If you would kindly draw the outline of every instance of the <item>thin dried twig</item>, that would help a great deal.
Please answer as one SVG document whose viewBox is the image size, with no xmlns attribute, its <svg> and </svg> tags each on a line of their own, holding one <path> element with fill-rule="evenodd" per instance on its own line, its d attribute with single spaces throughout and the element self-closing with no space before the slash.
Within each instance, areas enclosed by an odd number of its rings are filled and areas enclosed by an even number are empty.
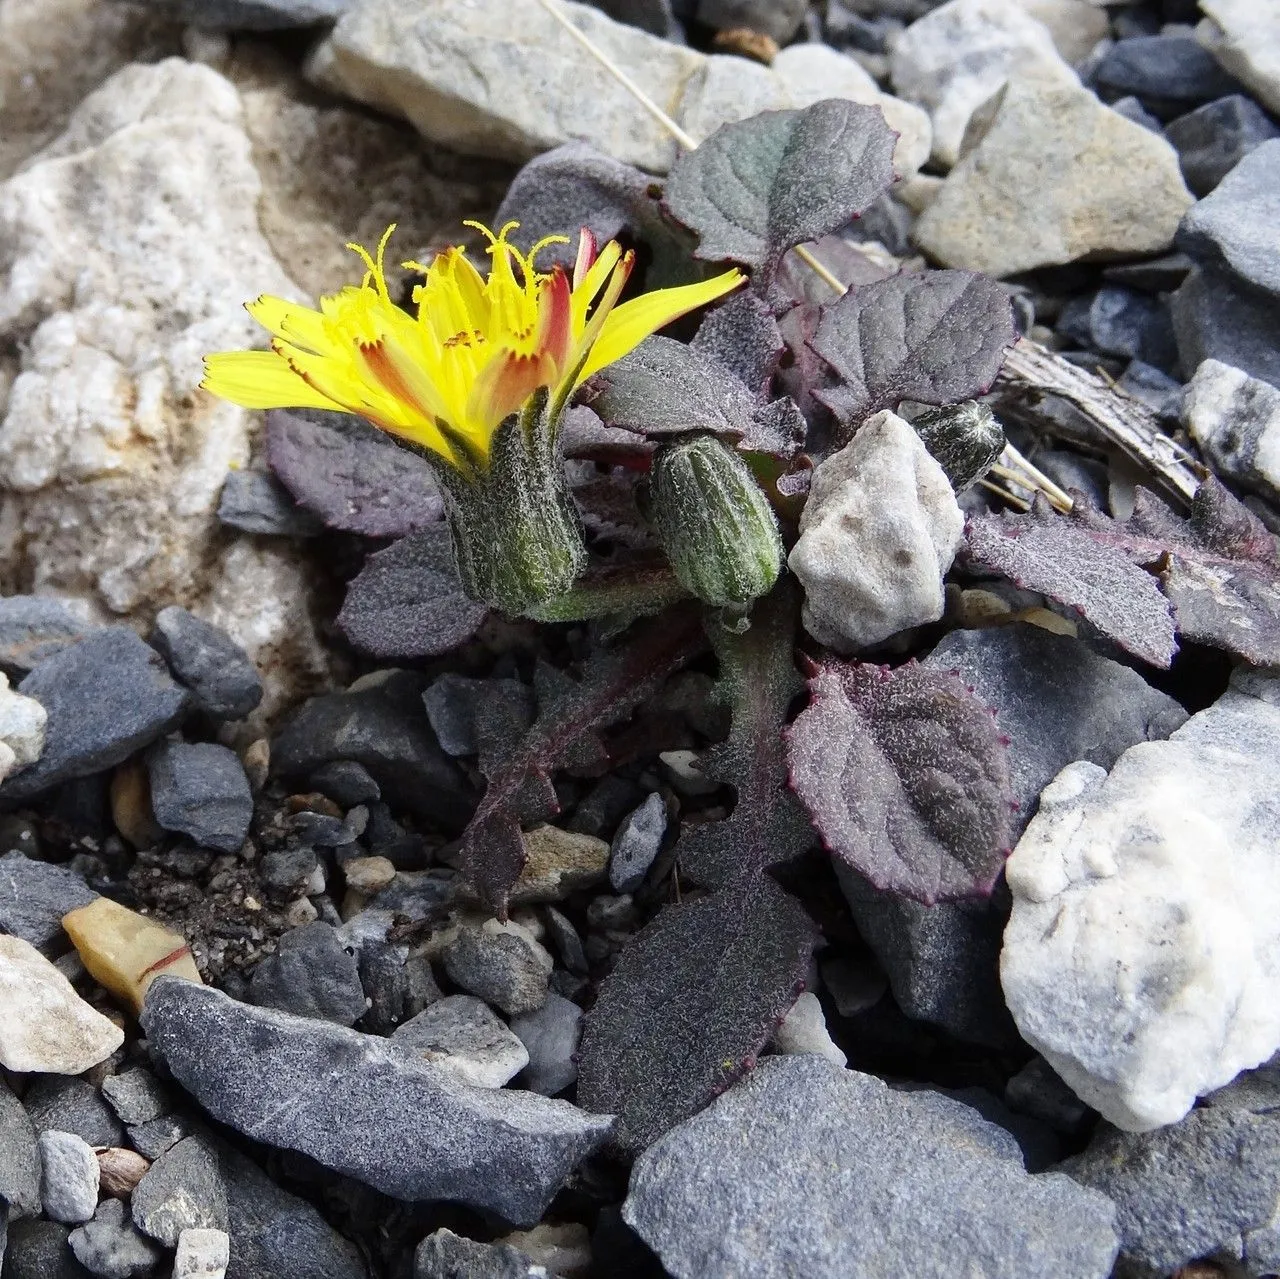
<svg viewBox="0 0 1280 1279">
<path fill-rule="evenodd" d="M 1103 379 L 1054 354 L 1046 348 L 1024 337 L 1008 352 L 996 387 L 1032 404 L 1047 397 L 1060 399 L 1073 406 L 1106 442 L 1121 449 L 1158 480 L 1166 490 L 1187 502 L 1193 497 L 1205 473 L 1179 444 L 1161 430 L 1157 417 L 1145 404 L 1109 386 Z"/>
</svg>

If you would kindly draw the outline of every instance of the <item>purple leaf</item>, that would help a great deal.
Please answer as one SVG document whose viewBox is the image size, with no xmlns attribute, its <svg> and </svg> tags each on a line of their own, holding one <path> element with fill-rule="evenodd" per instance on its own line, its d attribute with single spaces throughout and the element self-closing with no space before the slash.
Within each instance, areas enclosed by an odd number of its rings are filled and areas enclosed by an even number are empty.
<svg viewBox="0 0 1280 1279">
<path fill-rule="evenodd" d="M 590 406 L 611 426 L 655 438 L 704 429 L 736 442 L 741 449 L 792 456 L 801 445 L 803 421 L 786 399 L 763 406 L 736 374 L 705 351 L 662 336 L 653 336 L 600 374 L 602 389 Z"/>
<path fill-rule="evenodd" d="M 733 260 L 754 269 L 757 288 L 767 289 L 785 253 L 801 242 L 812 241 L 844 225 L 874 202 L 893 182 L 892 156 L 896 137 L 877 108 L 829 98 L 802 110 L 765 112 L 721 127 L 698 147 L 681 155 L 670 172 L 663 199 L 668 213 L 699 236 L 698 258 L 714 261 Z"/>
<path fill-rule="evenodd" d="M 530 160 L 515 176 L 494 218 L 495 228 L 515 219 L 521 225 L 512 240 L 525 250 L 548 235 L 565 235 L 570 243 L 545 245 L 538 257 L 539 269 L 545 270 L 556 261 L 570 267 L 574 262 L 580 228 L 588 227 L 601 245 L 626 233 L 645 239 L 671 236 L 664 225 L 658 200 L 651 193 L 653 179 L 639 170 L 617 160 L 580 141 L 572 141 Z"/>
<path fill-rule="evenodd" d="M 788 731 L 792 784 L 830 851 L 878 887 L 927 904 L 989 894 L 1008 854 L 1013 800 L 1007 752 L 990 710 L 954 675 L 911 664 L 894 669 L 833 659 L 815 668 L 809 683 L 811 702 Z"/>
<path fill-rule="evenodd" d="M 1023 589 L 1036 591 L 1078 613 L 1101 635 L 1152 665 L 1167 669 L 1178 647 L 1170 602 L 1162 595 L 1157 580 L 1124 551 L 1084 524 L 1050 515 L 1016 516 L 1006 512 L 998 516 L 990 514 L 973 517 L 966 526 L 968 561 L 1001 574 Z"/>
<path fill-rule="evenodd" d="M 636 476 L 632 473 L 615 470 L 606 473 L 596 474 L 572 486 L 572 496 L 586 528 L 597 538 L 603 538 L 632 549 L 648 549 L 657 546 L 656 534 L 641 513 L 636 500 Z"/>
<path fill-rule="evenodd" d="M 430 464 L 363 420 L 351 415 L 313 411 L 274 410 L 267 414 L 266 437 L 268 462 L 297 502 L 320 517 L 329 528 L 373 537 L 400 538 L 443 519 L 443 501 Z"/>
<path fill-rule="evenodd" d="M 624 1153 L 636 1154 L 668 1129 L 703 1108 L 754 1066 L 756 1058 L 803 987 L 817 932 L 802 907 L 765 876 L 701 899 L 667 907 L 626 946 L 584 1022 L 577 1098 L 585 1110 L 619 1115 L 614 1141 Z"/>
<path fill-rule="evenodd" d="M 932 405 L 950 404 L 971 398 L 989 388 L 1002 364 L 1005 351 L 1016 338 L 1009 295 L 995 281 L 966 271 L 934 271 L 902 274 L 851 291 L 825 309 L 809 344 L 837 376 L 836 385 L 814 391 L 846 429 L 844 440 L 871 414 L 909 399 Z"/>
<path fill-rule="evenodd" d="M 762 396 L 775 373 L 785 348 L 781 333 L 771 310 L 754 294 L 739 292 L 708 312 L 690 346 L 696 351 L 712 358 L 725 367 L 754 394 Z"/>
<path fill-rule="evenodd" d="M 1188 520 L 1181 520 L 1157 497 L 1141 489 L 1132 518 L 1121 524 L 1079 502 L 1072 517 L 1056 516 L 1044 508 L 1027 515 L 977 516 L 967 526 L 968 560 L 1078 611 L 1091 626 L 1132 654 L 1160 667 L 1168 667 L 1176 650 L 1176 636 L 1217 647 L 1257 665 L 1280 665 L 1280 561 L 1275 540 L 1248 510 L 1212 476 L 1197 489 Z"/>
<path fill-rule="evenodd" d="M 629 716 L 636 705 L 659 689 L 668 676 L 694 657 L 704 646 L 705 638 L 698 609 L 678 606 L 658 619 L 639 628 L 615 650 L 596 650 L 578 682 L 548 666 L 539 667 L 536 680 L 539 714 L 532 728 L 514 732 L 511 725 L 481 714 L 477 729 L 481 747 L 480 766 L 490 783 L 460 843 L 463 870 L 487 904 L 504 914 L 507 894 L 524 865 L 525 852 L 520 825 L 553 817 L 560 809 L 549 777 L 555 769 L 599 767 L 608 757 L 596 731 Z"/>
<path fill-rule="evenodd" d="M 488 616 L 489 608 L 466 597 L 456 573 L 447 529 L 440 524 L 419 531 L 368 557 L 362 569 L 350 585 L 336 622 L 353 646 L 376 658 L 397 660 L 434 656 L 445 653 L 470 639 Z"/>
</svg>

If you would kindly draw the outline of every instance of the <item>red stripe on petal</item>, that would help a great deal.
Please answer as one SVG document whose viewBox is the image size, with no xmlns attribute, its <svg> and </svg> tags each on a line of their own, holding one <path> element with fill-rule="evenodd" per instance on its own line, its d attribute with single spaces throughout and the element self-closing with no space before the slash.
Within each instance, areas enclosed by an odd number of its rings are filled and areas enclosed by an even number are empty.
<svg viewBox="0 0 1280 1279">
<path fill-rule="evenodd" d="M 484 422 L 492 431 L 508 416 L 519 409 L 532 393 L 540 387 L 551 383 L 556 371 L 549 357 L 542 353 L 522 354 L 507 350 L 496 355 L 479 374 L 473 386 L 468 405 L 468 418 Z"/>
<path fill-rule="evenodd" d="M 569 282 L 562 267 L 556 266 L 549 277 L 544 279 L 540 287 L 538 328 L 535 349 L 551 358 L 558 372 L 564 370 L 572 345 L 572 300 Z"/>
<path fill-rule="evenodd" d="M 598 257 L 598 244 L 592 231 L 586 227 L 581 227 L 579 241 L 572 279 L 572 285 L 575 290 L 581 286 L 590 268 Z"/>
</svg>

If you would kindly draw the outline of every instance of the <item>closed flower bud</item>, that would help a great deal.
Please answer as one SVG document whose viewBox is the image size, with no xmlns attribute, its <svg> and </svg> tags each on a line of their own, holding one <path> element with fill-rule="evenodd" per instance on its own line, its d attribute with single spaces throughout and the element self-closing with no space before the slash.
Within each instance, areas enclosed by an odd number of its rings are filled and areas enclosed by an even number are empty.
<svg viewBox="0 0 1280 1279">
<path fill-rule="evenodd" d="M 680 583 L 693 594 L 715 606 L 741 606 L 768 592 L 778 578 L 783 558 L 783 548 L 775 512 L 741 456 L 708 432 L 683 437 L 663 445 L 655 455 L 651 474 L 648 513 Z"/>
</svg>

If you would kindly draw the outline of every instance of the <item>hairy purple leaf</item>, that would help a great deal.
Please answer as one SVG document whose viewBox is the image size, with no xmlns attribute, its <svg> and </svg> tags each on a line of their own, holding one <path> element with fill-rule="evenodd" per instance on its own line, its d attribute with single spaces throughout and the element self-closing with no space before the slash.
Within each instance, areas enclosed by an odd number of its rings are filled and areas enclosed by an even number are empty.
<svg viewBox="0 0 1280 1279">
<path fill-rule="evenodd" d="M 638 703 L 658 690 L 669 675 L 693 658 L 706 644 L 698 609 L 678 606 L 658 619 L 640 626 L 615 649 L 598 649 L 590 658 L 579 681 L 544 665 L 539 667 L 535 678 L 539 715 L 531 729 L 517 731 L 501 719 L 501 707 L 483 708 L 477 725 L 481 768 L 490 782 L 470 824 L 463 835 L 460 848 L 464 872 L 489 906 L 505 915 L 507 893 L 523 867 L 526 853 L 521 835 L 521 823 L 543 821 L 560 811 L 550 777 L 556 768 L 588 768 L 608 760 L 596 731 L 626 718 Z"/>
<path fill-rule="evenodd" d="M 652 193 L 653 179 L 638 169 L 617 160 L 580 141 L 571 141 L 532 159 L 516 174 L 497 212 L 494 223 L 495 228 L 513 220 L 521 224 L 511 239 L 525 251 L 547 236 L 566 235 L 568 244 L 548 244 L 539 252 L 538 269 L 547 269 L 553 262 L 571 266 L 576 256 L 579 229 L 587 227 L 601 244 L 627 233 L 646 239 L 671 235 L 664 226 L 659 203 Z"/>
<path fill-rule="evenodd" d="M 748 1071 L 803 987 L 817 932 L 802 907 L 767 877 L 758 877 L 700 899 L 664 908 L 625 948 L 586 1017 L 580 1052 L 578 1103 L 589 1111 L 619 1115 L 614 1142 L 626 1154 L 636 1154 L 667 1130 L 704 1107 Z"/>
<path fill-rule="evenodd" d="M 336 623 L 357 649 L 377 658 L 400 660 L 444 654 L 473 637 L 489 613 L 488 607 L 470 599 L 463 590 L 456 571 L 447 529 L 441 524 L 421 530 L 368 557 L 362 569 L 350 585 Z"/>
<path fill-rule="evenodd" d="M 648 549 L 657 546 L 656 534 L 641 513 L 637 502 L 636 475 L 616 469 L 609 472 L 594 474 L 572 484 L 572 495 L 585 527 L 597 538 L 604 538 L 631 549 Z"/>
<path fill-rule="evenodd" d="M 1161 592 L 1156 578 L 1133 560 L 1127 552 L 1082 523 L 1047 515 L 1016 516 L 1007 513 L 979 515 L 969 520 L 966 531 L 968 561 L 999 573 L 1024 589 L 1035 591 L 1077 612 L 1100 634 L 1151 665 L 1167 668 L 1178 648 L 1170 603 Z"/>
<path fill-rule="evenodd" d="M 705 429 L 736 442 L 744 450 L 791 456 L 800 447 L 802 420 L 788 409 L 786 401 L 763 406 L 736 374 L 705 351 L 662 336 L 653 336 L 599 375 L 603 388 L 590 405 L 608 425 L 656 438 Z"/>
<path fill-rule="evenodd" d="M 358 417 L 315 410 L 273 410 L 266 415 L 266 448 L 269 464 L 299 504 L 319 516 L 329 528 L 374 537 L 401 537 L 442 519 L 445 508 L 431 465 Z"/>
<path fill-rule="evenodd" d="M 629 467 L 637 471 L 645 471 L 657 446 L 638 433 L 605 425 L 594 411 L 583 403 L 570 407 L 565 413 L 560 426 L 559 441 L 565 457 L 571 460 L 582 460 Z M 588 384 L 597 394 L 602 383 L 593 379 Z"/>
<path fill-rule="evenodd" d="M 851 291 L 825 309 L 809 344 L 838 377 L 835 385 L 814 391 L 846 430 L 842 444 L 868 416 L 908 399 L 935 405 L 951 404 L 981 394 L 991 385 L 1003 362 L 1005 350 L 1016 339 L 1010 298 L 997 282 L 967 271 L 905 272 Z"/>
<path fill-rule="evenodd" d="M 809 683 L 811 703 L 788 730 L 791 782 L 830 851 L 878 887 L 927 904 L 989 894 L 1008 855 L 1013 801 L 1007 751 L 991 712 L 953 673 L 931 670 L 912 664 L 894 669 L 833 659 L 815 668 Z"/>
<path fill-rule="evenodd" d="M 734 786 L 738 795 L 732 814 L 726 820 L 687 826 L 675 850 L 682 875 L 706 886 L 718 887 L 761 873 L 770 866 L 800 855 L 816 842 L 807 819 L 787 787 L 787 760 L 783 732 L 791 704 L 804 688 L 795 664 L 796 600 L 792 584 L 786 579 L 773 594 L 755 607 L 749 630 L 741 634 L 720 628 L 711 633 L 720 663 L 719 692 L 731 709 L 731 730 L 727 740 L 703 753 L 699 767 L 707 777 Z"/>
<path fill-rule="evenodd" d="M 739 292 L 708 312 L 702 321 L 691 345 L 692 349 L 717 361 L 725 367 L 754 394 L 762 396 L 774 375 L 785 348 L 781 333 L 771 310 L 754 294 Z"/>
<path fill-rule="evenodd" d="M 1079 501 L 1071 518 L 1055 515 L 1044 506 L 1022 517 L 985 515 L 971 519 L 966 532 L 969 561 L 1007 576 L 1017 584 L 1075 609 L 1100 633 L 1151 664 L 1167 668 L 1176 650 L 1176 636 L 1223 649 L 1256 665 L 1280 665 L 1280 559 L 1275 538 L 1215 477 L 1209 477 L 1197 489 L 1188 519 L 1180 519 L 1157 496 L 1140 489 L 1133 516 L 1121 524 Z"/>
<path fill-rule="evenodd" d="M 670 215 L 699 236 L 698 258 L 736 261 L 754 269 L 756 287 L 767 290 L 785 253 L 799 243 L 816 240 L 846 224 L 874 202 L 893 182 L 892 157 L 896 138 L 879 109 L 828 98 L 802 110 L 768 111 L 720 128 L 695 149 L 681 154 L 670 172 L 663 201 Z"/>
</svg>

